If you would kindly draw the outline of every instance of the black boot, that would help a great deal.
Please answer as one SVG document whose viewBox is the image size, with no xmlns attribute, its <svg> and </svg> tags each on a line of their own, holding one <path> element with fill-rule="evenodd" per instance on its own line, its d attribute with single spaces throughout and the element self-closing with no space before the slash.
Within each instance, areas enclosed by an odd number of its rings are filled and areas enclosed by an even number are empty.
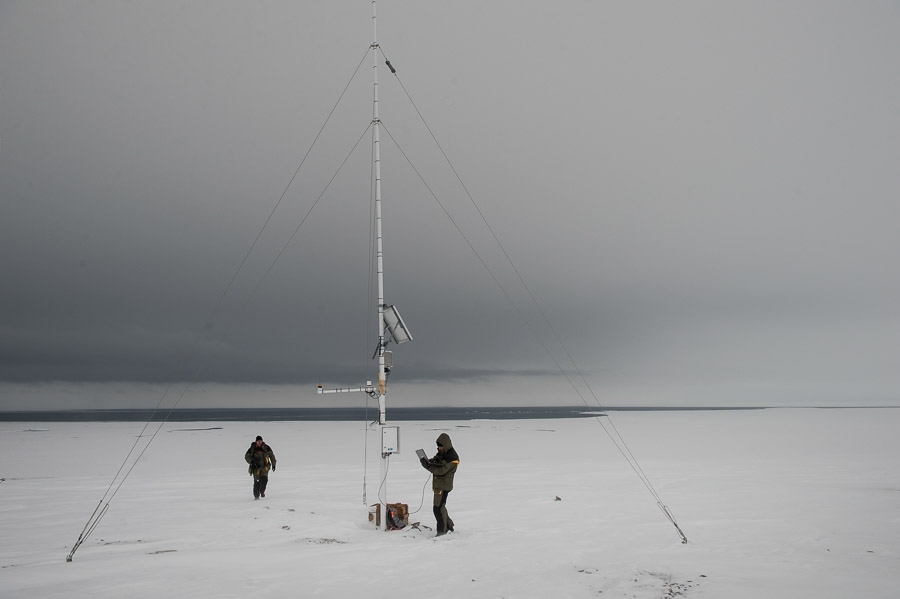
<svg viewBox="0 0 900 599">
<path fill-rule="evenodd" d="M 253 494 L 255 499 L 259 499 L 260 495 L 260 489 L 261 483 L 260 479 L 254 479 L 253 492 Z"/>
</svg>

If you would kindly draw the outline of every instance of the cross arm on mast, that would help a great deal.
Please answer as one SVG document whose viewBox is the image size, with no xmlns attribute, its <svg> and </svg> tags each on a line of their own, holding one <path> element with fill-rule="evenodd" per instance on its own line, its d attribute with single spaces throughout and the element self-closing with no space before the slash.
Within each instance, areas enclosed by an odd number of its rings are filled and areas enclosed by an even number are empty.
<svg viewBox="0 0 900 599">
<path fill-rule="evenodd" d="M 375 394 L 375 388 L 368 380 L 366 386 L 354 388 L 346 388 L 324 389 L 322 384 L 317 384 L 317 394 L 321 395 L 324 394 L 345 393 L 362 392 L 368 393 L 370 395 Z"/>
</svg>

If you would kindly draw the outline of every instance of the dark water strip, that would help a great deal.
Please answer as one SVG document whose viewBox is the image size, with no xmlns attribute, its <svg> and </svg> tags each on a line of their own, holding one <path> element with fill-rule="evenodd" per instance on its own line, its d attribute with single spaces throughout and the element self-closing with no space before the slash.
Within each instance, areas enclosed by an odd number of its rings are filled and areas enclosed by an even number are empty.
<svg viewBox="0 0 900 599">
<path fill-rule="evenodd" d="M 0 411 L 0 421 L 15 422 L 144 422 L 148 421 L 193 422 L 227 421 L 250 422 L 295 421 L 346 421 L 377 420 L 378 413 L 376 409 L 352 408 L 241 408 L 175 409 L 170 413 L 166 410 L 132 409 L 38 411 Z M 604 415 L 603 410 L 589 410 L 582 406 L 552 407 L 393 407 L 388 412 L 388 421 L 471 420 L 485 419 L 494 420 L 583 418 Z M 720 407 L 607 407 L 604 411 L 662 411 L 762 409 L 763 408 Z"/>
</svg>

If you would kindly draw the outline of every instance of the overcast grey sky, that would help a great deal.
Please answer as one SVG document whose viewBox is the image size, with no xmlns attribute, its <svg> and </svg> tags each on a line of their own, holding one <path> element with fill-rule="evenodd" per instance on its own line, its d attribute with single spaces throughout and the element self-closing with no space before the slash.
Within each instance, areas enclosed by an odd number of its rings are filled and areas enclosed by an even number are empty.
<svg viewBox="0 0 900 599">
<path fill-rule="evenodd" d="M 461 404 L 512 380 L 514 401 L 555 388 L 546 376 L 568 362 L 420 121 L 403 84 L 573 359 L 605 404 L 900 404 L 900 76 L 900 5 L 894 2 L 592 2 L 381 0 L 378 6 L 378 41 L 400 76 L 379 69 L 387 301 L 397 305 L 416 339 L 395 349 L 392 389 L 437 380 Z M 300 385 L 300 405 L 316 405 L 313 384 L 356 385 L 374 377 L 369 271 L 370 135 L 337 171 L 372 117 L 371 3 L 320 1 L 295 2 L 0 2 L 0 381 L 0 408 L 21 408 L 24 388 L 38 398 L 47 385 L 197 382 Z M 349 81 L 346 94 L 228 294 L 218 303 L 232 276 Z M 308 211 L 310 216 L 255 293 L 251 291 Z"/>
</svg>

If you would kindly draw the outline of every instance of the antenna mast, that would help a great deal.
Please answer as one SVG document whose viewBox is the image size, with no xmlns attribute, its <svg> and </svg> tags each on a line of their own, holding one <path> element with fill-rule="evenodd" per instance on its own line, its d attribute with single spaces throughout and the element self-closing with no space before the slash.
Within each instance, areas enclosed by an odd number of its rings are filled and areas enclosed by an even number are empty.
<svg viewBox="0 0 900 599">
<path fill-rule="evenodd" d="M 364 387 L 352 388 L 323 389 L 322 385 L 318 385 L 317 393 L 322 394 L 354 392 L 364 392 L 378 401 L 379 414 L 378 423 L 381 430 L 381 465 L 380 488 L 387 496 L 387 462 L 391 454 L 399 452 L 399 426 L 387 426 L 386 410 L 387 379 L 392 366 L 392 352 L 386 351 L 387 344 L 392 340 L 398 344 L 412 339 L 405 324 L 394 306 L 385 304 L 384 290 L 381 179 L 380 158 L 380 123 L 378 97 L 378 53 L 380 48 L 377 39 L 376 10 L 376 1 L 372 0 L 373 41 L 370 47 L 373 53 L 373 115 L 372 119 L 375 203 L 374 212 L 377 291 L 377 347 L 374 358 L 378 360 L 377 384 L 373 386 L 370 380 Z M 383 502 L 380 496 L 379 503 L 387 503 L 386 498 Z"/>
<path fill-rule="evenodd" d="M 376 262 L 378 326 L 377 334 L 378 344 L 377 352 L 378 364 L 378 387 L 377 391 L 379 410 L 379 424 L 383 426 L 386 422 L 386 379 L 388 374 L 385 364 L 385 334 L 386 324 L 384 318 L 384 292 L 382 214 L 380 157 L 380 125 L 378 97 L 378 53 L 376 7 L 376 1 L 372 0 L 372 7 L 373 41 L 371 47 L 373 54 L 373 118 L 372 122 L 375 189 L 375 221 L 376 243 Z"/>
</svg>

